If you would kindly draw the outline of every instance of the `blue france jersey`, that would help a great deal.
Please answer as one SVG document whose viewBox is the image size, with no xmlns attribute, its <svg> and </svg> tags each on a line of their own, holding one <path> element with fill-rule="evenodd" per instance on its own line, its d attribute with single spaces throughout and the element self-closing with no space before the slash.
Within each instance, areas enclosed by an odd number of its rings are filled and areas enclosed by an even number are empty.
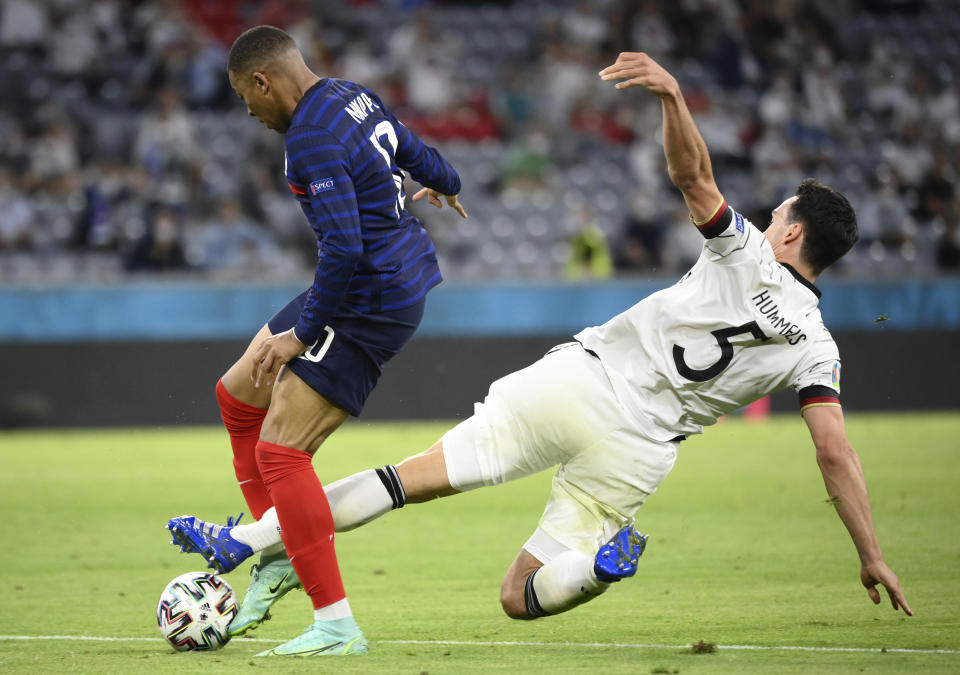
<svg viewBox="0 0 960 675">
<path fill-rule="evenodd" d="M 315 278 L 294 333 L 307 346 L 314 343 L 328 321 L 338 315 L 372 314 L 406 307 L 420 301 L 441 279 L 433 242 L 419 221 L 404 209 L 403 170 L 421 184 L 448 196 L 460 193 L 460 178 L 451 165 L 436 151 L 403 126 L 371 91 L 349 81 L 330 78 L 321 80 L 306 92 L 294 111 L 285 138 L 287 180 L 318 239 L 318 261 Z"/>
</svg>

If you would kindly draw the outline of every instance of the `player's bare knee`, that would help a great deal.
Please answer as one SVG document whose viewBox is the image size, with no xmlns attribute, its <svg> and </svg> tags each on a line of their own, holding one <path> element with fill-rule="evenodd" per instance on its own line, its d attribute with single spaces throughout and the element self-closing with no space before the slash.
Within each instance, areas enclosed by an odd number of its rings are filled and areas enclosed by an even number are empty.
<svg viewBox="0 0 960 675">
<path fill-rule="evenodd" d="M 525 597 L 523 586 L 518 587 L 508 574 L 501 585 L 500 598 L 501 607 L 507 616 L 513 619 L 520 620 L 528 620 L 531 618 L 527 613 Z"/>
</svg>

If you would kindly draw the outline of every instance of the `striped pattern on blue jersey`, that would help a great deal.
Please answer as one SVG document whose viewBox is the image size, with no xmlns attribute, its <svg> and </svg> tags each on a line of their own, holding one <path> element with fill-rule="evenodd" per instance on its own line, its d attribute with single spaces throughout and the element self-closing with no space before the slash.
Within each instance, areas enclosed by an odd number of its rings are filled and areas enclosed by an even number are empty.
<svg viewBox="0 0 960 675">
<path fill-rule="evenodd" d="M 319 253 L 314 281 L 294 334 L 307 345 L 315 343 L 328 321 L 339 314 L 371 314 L 406 307 L 421 300 L 441 279 L 433 242 L 418 220 L 404 209 L 403 172 L 407 171 L 414 180 L 445 195 L 460 193 L 460 179 L 454 168 L 433 148 L 426 145 L 393 116 L 374 93 L 354 83 L 329 77 L 314 84 L 298 103 L 285 136 L 287 180 L 317 238 Z"/>
</svg>

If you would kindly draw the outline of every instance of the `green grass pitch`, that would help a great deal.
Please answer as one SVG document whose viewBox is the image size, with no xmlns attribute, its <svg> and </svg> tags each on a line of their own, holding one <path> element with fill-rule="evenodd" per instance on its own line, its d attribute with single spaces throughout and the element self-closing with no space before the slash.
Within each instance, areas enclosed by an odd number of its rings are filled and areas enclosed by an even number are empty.
<svg viewBox="0 0 960 675">
<path fill-rule="evenodd" d="M 160 640 L 155 624 L 155 604 L 164 584 L 179 573 L 202 568 L 200 557 L 178 555 L 163 527 L 168 517 L 186 512 L 219 521 L 243 508 L 224 431 L 215 428 L 0 432 L 0 672 L 230 672 L 246 670 L 418 673 L 506 672 L 707 673 L 960 672 L 960 414 L 937 414 L 850 414 L 848 434 L 862 456 L 886 560 L 899 574 L 915 618 L 872 604 L 858 582 L 858 562 L 851 542 L 826 498 L 806 429 L 798 416 L 775 417 L 760 425 L 733 418 L 683 444 L 676 468 L 638 516 L 639 527 L 651 536 L 637 577 L 614 586 L 604 597 L 566 614 L 532 622 L 512 622 L 499 611 L 500 577 L 537 522 L 548 491 L 550 473 L 392 513 L 359 530 L 337 536 L 337 547 L 351 604 L 372 645 L 369 656 L 346 659 L 253 659 L 254 654 L 299 633 L 312 619 L 307 596 L 294 592 L 277 606 L 274 619 L 215 653 L 175 653 Z M 374 424 L 354 420 L 336 433 L 314 461 L 322 481 L 398 460 L 431 445 L 448 424 Z M 246 588 L 248 565 L 226 577 L 241 597 Z M 714 653 L 694 654 L 688 646 L 702 640 L 719 646 Z M 49 636 L 108 638 L 112 640 L 55 639 Z"/>
</svg>

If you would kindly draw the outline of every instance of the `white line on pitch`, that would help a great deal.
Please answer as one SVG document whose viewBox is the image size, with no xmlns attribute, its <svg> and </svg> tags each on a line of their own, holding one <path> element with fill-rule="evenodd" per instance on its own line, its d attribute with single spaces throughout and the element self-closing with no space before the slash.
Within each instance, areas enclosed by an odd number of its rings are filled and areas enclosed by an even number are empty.
<svg viewBox="0 0 960 675">
<path fill-rule="evenodd" d="M 423 645 L 504 646 L 568 647 L 591 648 L 662 649 L 689 649 L 691 645 L 650 644 L 640 643 L 611 643 L 591 642 L 587 643 L 567 642 L 513 641 L 469 641 L 447 640 L 372 640 L 373 644 Z M 740 645 L 716 645 L 717 650 L 764 651 L 798 651 L 821 652 L 939 654 L 960 655 L 960 650 L 940 649 L 880 648 L 793 646 Z M 134 637 L 112 637 L 65 635 L 0 635 L 0 641 L 56 640 L 75 641 L 132 642 L 148 641 L 162 643 L 162 638 Z M 237 638 L 238 643 L 252 642 L 277 644 L 283 640 L 256 638 Z"/>
</svg>

